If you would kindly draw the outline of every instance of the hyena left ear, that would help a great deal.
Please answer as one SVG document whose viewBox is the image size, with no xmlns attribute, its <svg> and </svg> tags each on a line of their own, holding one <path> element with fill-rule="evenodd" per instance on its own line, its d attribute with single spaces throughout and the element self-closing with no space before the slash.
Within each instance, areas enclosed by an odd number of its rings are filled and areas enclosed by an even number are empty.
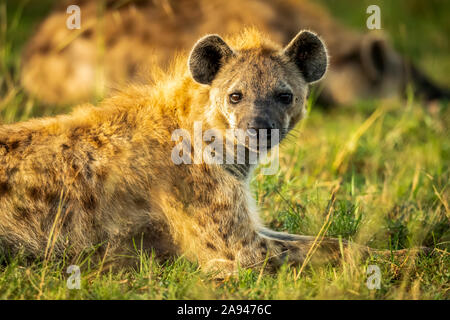
<svg viewBox="0 0 450 320">
<path fill-rule="evenodd" d="M 188 63 L 190 71 L 194 80 L 202 84 L 211 84 L 223 64 L 234 54 L 232 50 L 219 35 L 207 35 L 199 40 L 195 45 L 190 54 Z"/>
<path fill-rule="evenodd" d="M 300 31 L 295 37 L 284 49 L 284 54 L 290 58 L 297 65 L 305 79 L 309 83 L 320 80 L 326 72 L 328 62 L 327 51 L 325 45 L 319 37 L 313 33 L 308 31 Z"/>
</svg>

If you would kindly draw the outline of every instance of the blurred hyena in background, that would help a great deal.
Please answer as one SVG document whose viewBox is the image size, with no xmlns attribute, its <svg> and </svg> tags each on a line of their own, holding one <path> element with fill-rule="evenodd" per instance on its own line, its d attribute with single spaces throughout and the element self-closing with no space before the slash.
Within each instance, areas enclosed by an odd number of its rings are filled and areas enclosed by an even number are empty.
<svg viewBox="0 0 450 320">
<path fill-rule="evenodd" d="M 277 42 L 286 44 L 301 28 L 315 30 L 327 43 L 330 56 L 330 68 L 319 89 L 319 102 L 324 105 L 344 105 L 351 104 L 360 99 L 387 97 L 403 95 L 408 84 L 412 84 L 416 95 L 428 100 L 448 98 L 450 92 L 437 86 L 405 58 L 396 52 L 383 34 L 378 31 L 359 33 L 342 26 L 323 7 L 306 0 L 213 0 L 93 1 L 77 0 L 57 5 L 54 10 L 42 23 L 24 51 L 21 76 L 23 85 L 31 95 L 48 104 L 69 104 L 90 100 L 129 83 L 146 82 L 152 64 L 165 65 L 178 50 L 185 50 L 199 37 L 208 33 L 231 34 L 239 31 L 245 26 L 254 26 L 267 33 Z M 70 30 L 65 26 L 68 15 L 66 9 L 69 4 L 78 4 L 81 9 L 81 29 Z"/>
</svg>

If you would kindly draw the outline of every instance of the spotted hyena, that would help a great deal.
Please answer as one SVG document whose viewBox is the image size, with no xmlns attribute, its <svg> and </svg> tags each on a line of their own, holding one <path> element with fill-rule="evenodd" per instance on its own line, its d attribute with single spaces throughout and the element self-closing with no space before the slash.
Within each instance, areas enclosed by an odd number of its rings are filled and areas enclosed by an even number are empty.
<svg viewBox="0 0 450 320">
<path fill-rule="evenodd" d="M 42 23 L 25 48 L 22 61 L 22 84 L 30 94 L 49 104 L 66 104 L 87 101 L 96 95 L 100 96 L 130 81 L 137 83 L 146 81 L 146 75 L 153 63 L 166 64 L 177 50 L 187 50 L 200 35 L 211 33 L 232 34 L 247 26 L 253 26 L 267 33 L 277 42 L 285 44 L 301 29 L 315 30 L 327 43 L 330 55 L 330 68 L 320 85 L 320 103 L 326 105 L 348 105 L 360 99 L 379 97 L 391 97 L 403 92 L 408 82 L 413 82 L 418 94 L 428 99 L 437 99 L 450 96 L 449 92 L 435 85 L 405 58 L 396 52 L 384 35 L 373 33 L 361 33 L 348 29 L 334 19 L 324 7 L 307 0 L 175 0 L 153 1 L 149 0 L 129 1 L 79 1 L 69 1 L 54 10 Z M 81 7 L 82 23 L 80 30 L 69 30 L 66 26 L 67 15 L 66 6 L 77 3 Z"/>
<path fill-rule="evenodd" d="M 202 121 L 203 130 L 252 129 L 280 129 L 280 139 L 302 118 L 308 85 L 321 79 L 327 70 L 327 53 L 324 44 L 318 36 L 308 31 L 299 32 L 286 47 L 281 48 L 253 28 L 225 41 L 217 35 L 206 35 L 195 44 L 188 59 L 180 58 L 170 72 L 155 75 L 155 83 L 147 86 L 133 87 L 116 96 L 106 99 L 98 106 L 85 105 L 75 109 L 72 114 L 0 126 L 0 241 L 2 250 L 13 252 L 21 250 L 33 256 L 44 256 L 50 247 L 54 255 L 74 254 L 101 244 L 99 252 L 110 257 L 131 254 L 134 244 L 147 251 L 152 250 L 162 259 L 182 255 L 204 267 L 230 272 L 237 267 L 257 267 L 267 260 L 267 268 L 274 269 L 285 261 L 295 264 L 302 263 L 315 238 L 270 231 L 261 223 L 249 189 L 249 179 L 253 166 L 249 164 L 175 164 L 171 156 L 176 142 L 171 139 L 175 129 L 191 130 L 195 121 Z M 340 244 L 337 239 L 322 239 L 315 257 L 329 259 L 338 257 Z"/>
</svg>

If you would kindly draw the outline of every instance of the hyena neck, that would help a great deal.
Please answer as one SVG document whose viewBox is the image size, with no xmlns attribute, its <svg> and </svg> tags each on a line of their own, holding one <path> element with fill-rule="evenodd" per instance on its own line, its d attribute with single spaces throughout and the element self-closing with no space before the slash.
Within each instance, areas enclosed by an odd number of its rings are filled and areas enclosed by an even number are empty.
<svg viewBox="0 0 450 320">
<path fill-rule="evenodd" d="M 220 166 L 231 175 L 241 181 L 247 180 L 253 170 L 257 165 L 250 161 L 250 150 L 245 146 L 241 145 L 238 147 L 235 137 L 230 136 L 229 130 L 233 131 L 227 127 L 230 126 L 223 117 L 219 114 L 212 115 L 208 114 L 208 110 L 204 109 L 207 111 L 203 115 L 203 135 L 206 136 L 205 133 L 212 130 L 221 137 L 220 144 L 223 149 L 223 155 Z M 203 142 L 205 148 L 210 143 L 211 142 Z M 238 150 L 242 153 L 238 157 Z M 227 143 L 231 141 L 231 147 Z"/>
<path fill-rule="evenodd" d="M 229 173 L 233 176 L 240 181 L 244 181 L 248 179 L 250 176 L 255 166 L 251 164 L 247 163 L 243 164 L 228 164 L 224 163 L 226 164 L 222 164 L 222 168 L 223 168 Z"/>
</svg>

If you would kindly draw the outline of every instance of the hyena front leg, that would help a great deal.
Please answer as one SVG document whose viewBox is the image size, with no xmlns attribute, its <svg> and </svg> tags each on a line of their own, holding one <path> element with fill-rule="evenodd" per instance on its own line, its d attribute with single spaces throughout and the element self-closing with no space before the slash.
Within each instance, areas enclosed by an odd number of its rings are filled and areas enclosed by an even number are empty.
<svg viewBox="0 0 450 320">
<path fill-rule="evenodd" d="M 238 267 L 245 268 L 258 268 L 263 267 L 268 271 L 274 271 L 285 263 L 299 266 L 303 264 L 308 256 L 310 261 L 314 263 L 332 261 L 338 261 L 341 257 L 341 253 L 344 253 L 349 249 L 347 241 L 341 241 L 338 239 L 317 239 L 314 237 L 275 233 L 275 237 L 271 237 L 256 230 L 250 231 L 251 227 L 247 224 L 247 230 L 238 237 L 232 233 L 221 233 L 214 236 L 216 240 L 214 243 L 208 242 L 204 250 L 198 251 L 209 255 L 208 259 L 199 259 L 205 261 L 206 268 L 220 271 L 220 275 L 234 273 Z M 360 249 L 358 245 L 358 251 L 366 252 Z M 212 256 L 210 252 L 216 250 Z"/>
<path fill-rule="evenodd" d="M 399 257 L 416 252 L 412 250 L 401 250 L 393 252 L 389 250 L 374 250 L 369 247 L 352 243 L 342 239 L 295 235 L 273 231 L 254 225 L 247 215 L 232 215 L 229 210 L 215 211 L 215 216 L 220 218 L 216 221 L 206 225 L 205 235 L 190 239 L 191 245 L 195 247 L 196 258 L 205 269 L 219 271 L 219 276 L 235 273 L 238 268 L 257 268 L 264 267 L 265 271 L 273 272 L 285 263 L 297 266 L 301 266 L 304 262 L 315 264 L 330 262 L 334 263 L 339 262 L 344 258 L 366 258 L 373 254 L 387 258 L 393 255 Z M 231 215 L 235 219 L 228 219 Z"/>
<path fill-rule="evenodd" d="M 206 262 L 207 269 L 219 271 L 218 275 L 222 276 L 234 273 L 239 268 L 262 268 L 266 271 L 273 272 L 285 263 L 299 267 L 305 263 L 317 264 L 330 262 L 338 263 L 344 259 L 364 259 L 373 254 L 380 257 L 389 259 L 393 256 L 402 259 L 419 252 L 425 252 L 421 249 L 407 249 L 394 251 L 386 250 L 377 250 L 341 239 L 294 235 L 272 231 L 265 229 L 261 229 L 241 234 L 241 238 L 229 237 L 223 237 L 224 234 L 219 234 L 215 237 L 216 241 L 206 246 L 204 253 L 212 249 L 217 251 Z M 222 250 L 218 248 L 226 248 Z"/>
<path fill-rule="evenodd" d="M 339 259 L 342 247 L 347 248 L 347 242 L 336 239 L 316 239 L 316 237 L 285 234 L 261 228 L 258 222 L 254 220 L 245 203 L 230 203 L 219 197 L 213 197 L 214 201 L 207 206 L 200 208 L 196 207 L 191 216 L 195 217 L 192 223 L 196 231 L 195 235 L 186 235 L 182 244 L 184 254 L 195 259 L 206 269 L 218 270 L 222 273 L 233 273 L 239 266 L 243 268 L 251 268 L 263 266 L 268 269 L 273 270 L 279 267 L 285 262 L 292 264 L 299 265 L 303 263 L 308 255 L 313 253 L 313 261 L 327 261 Z"/>
<path fill-rule="evenodd" d="M 198 261 L 203 268 L 217 270 L 222 274 L 234 273 L 238 267 L 247 268 L 255 268 L 264 266 L 267 270 L 274 270 L 286 262 L 295 265 L 302 265 L 307 259 L 313 263 L 341 260 L 342 254 L 358 252 L 365 254 L 369 253 L 369 248 L 350 243 L 344 240 L 285 234 L 262 228 L 247 202 L 246 193 L 237 185 L 232 188 L 228 186 L 212 189 L 205 201 L 191 202 L 187 210 L 183 212 L 183 219 L 179 217 L 180 212 L 176 210 L 167 210 L 168 221 L 179 222 L 170 229 L 177 230 L 178 240 L 182 254 L 190 259 Z M 191 197 L 203 200 L 202 194 Z"/>
<path fill-rule="evenodd" d="M 274 231 L 266 228 L 259 228 L 258 233 L 265 237 L 275 240 L 288 242 L 295 247 L 304 248 L 300 251 L 308 250 L 311 255 L 311 262 L 321 261 L 324 262 L 329 261 L 333 262 L 339 260 L 342 256 L 342 254 L 347 255 L 352 254 L 353 256 L 358 255 L 362 258 L 366 258 L 372 255 L 387 258 L 395 257 L 400 258 L 419 253 L 426 254 L 430 254 L 432 250 L 426 247 L 420 247 L 395 250 L 374 249 L 366 246 L 350 242 L 343 239 L 329 238 L 327 237 L 322 239 L 314 236 L 297 235 Z M 295 257 L 291 257 L 291 259 L 295 259 Z"/>
<path fill-rule="evenodd" d="M 258 233 L 264 237 L 278 241 L 285 241 L 289 243 L 289 246 L 299 247 L 303 253 L 306 251 L 310 254 L 313 260 L 334 261 L 340 258 L 342 254 L 348 253 L 350 251 L 364 255 L 368 255 L 370 252 L 370 248 L 364 246 L 349 242 L 346 240 L 334 238 L 324 238 L 313 236 L 298 235 L 275 231 L 265 228 L 259 228 Z"/>
<path fill-rule="evenodd" d="M 342 255 L 349 251 L 349 243 L 343 240 L 328 238 L 318 238 L 311 236 L 292 235 L 285 233 L 281 233 L 273 231 L 269 233 L 265 228 L 262 233 L 260 229 L 258 233 L 261 240 L 255 247 L 250 246 L 247 251 L 255 252 L 260 251 L 265 252 L 265 248 L 268 248 L 266 265 L 273 269 L 286 262 L 293 265 L 300 265 L 304 263 L 306 259 L 314 263 L 321 262 L 334 262 L 340 259 Z M 364 249 L 357 245 L 357 252 L 365 252 Z"/>
</svg>

